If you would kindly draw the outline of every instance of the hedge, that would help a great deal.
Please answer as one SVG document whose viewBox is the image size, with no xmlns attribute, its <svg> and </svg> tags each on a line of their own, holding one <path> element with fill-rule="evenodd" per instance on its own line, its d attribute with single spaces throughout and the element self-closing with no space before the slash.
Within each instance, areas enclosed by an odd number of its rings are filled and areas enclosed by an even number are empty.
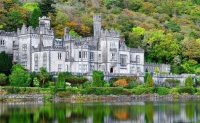
<svg viewBox="0 0 200 123">
<path fill-rule="evenodd" d="M 7 87 L 2 87 L 3 91 L 4 90 L 9 94 L 35 94 L 40 92 L 40 91 L 38 87 L 14 87 L 11 86 Z"/>
<path fill-rule="evenodd" d="M 82 94 L 88 94 L 103 95 L 111 95 L 109 94 L 118 95 L 128 95 L 132 94 L 131 90 L 126 89 L 119 87 L 89 87 L 91 88 L 86 88 L 83 92 L 82 90 Z"/>
</svg>

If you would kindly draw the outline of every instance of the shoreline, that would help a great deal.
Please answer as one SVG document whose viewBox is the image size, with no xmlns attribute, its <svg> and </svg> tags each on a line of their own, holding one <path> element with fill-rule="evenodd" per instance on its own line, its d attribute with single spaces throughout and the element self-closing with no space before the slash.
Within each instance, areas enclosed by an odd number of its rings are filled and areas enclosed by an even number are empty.
<svg viewBox="0 0 200 123">
<path fill-rule="evenodd" d="M 0 102 L 17 102 L 30 101 L 43 102 L 47 101 L 58 102 L 67 102 L 71 103 L 86 102 L 123 102 L 142 101 L 155 101 L 164 100 L 187 99 L 200 99 L 200 95 L 190 95 L 186 94 L 178 95 L 164 95 L 152 94 L 134 95 L 92 95 L 81 95 L 81 94 L 66 96 L 68 97 L 60 97 L 56 95 L 52 95 L 36 94 L 6 94 L 4 95 L 0 95 Z M 48 96 L 53 98 L 45 98 L 45 96 Z"/>
</svg>

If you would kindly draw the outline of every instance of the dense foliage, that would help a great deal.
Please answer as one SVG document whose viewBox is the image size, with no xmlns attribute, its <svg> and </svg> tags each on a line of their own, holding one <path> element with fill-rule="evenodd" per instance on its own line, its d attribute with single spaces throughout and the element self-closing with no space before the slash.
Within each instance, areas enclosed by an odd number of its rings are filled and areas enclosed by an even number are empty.
<svg viewBox="0 0 200 123">
<path fill-rule="evenodd" d="M 95 71 L 97 70 L 93 71 L 92 76 L 93 81 L 92 84 L 93 87 L 103 87 L 104 83 L 104 75 L 102 71 Z"/>
<path fill-rule="evenodd" d="M 12 71 L 10 77 L 9 75 L 10 84 L 11 86 L 22 87 L 26 87 L 30 86 L 30 79 L 31 81 L 30 75 L 31 74 L 27 73 L 25 67 L 24 67 L 19 64 L 16 64 L 12 66 Z"/>
<path fill-rule="evenodd" d="M 10 56 L 3 51 L 3 52 L 0 53 L 0 73 L 3 73 L 7 75 L 10 74 L 10 71 L 12 67 L 12 60 Z"/>
<path fill-rule="evenodd" d="M 191 76 L 188 76 L 185 80 L 185 87 L 193 87 L 193 80 Z"/>
</svg>

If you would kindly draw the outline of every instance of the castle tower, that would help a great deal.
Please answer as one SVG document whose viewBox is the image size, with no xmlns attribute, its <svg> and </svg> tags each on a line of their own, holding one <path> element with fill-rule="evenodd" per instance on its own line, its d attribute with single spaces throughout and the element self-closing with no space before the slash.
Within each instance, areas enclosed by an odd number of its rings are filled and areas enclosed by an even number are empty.
<svg viewBox="0 0 200 123">
<path fill-rule="evenodd" d="M 40 18 L 39 19 L 39 27 L 44 27 L 42 28 L 50 29 L 50 20 L 52 20 L 48 17 L 44 16 Z"/>
<path fill-rule="evenodd" d="M 93 27 L 94 31 L 93 29 L 94 33 L 94 37 L 99 38 L 101 35 L 101 15 L 100 14 L 96 14 L 94 15 L 93 16 Z"/>
</svg>

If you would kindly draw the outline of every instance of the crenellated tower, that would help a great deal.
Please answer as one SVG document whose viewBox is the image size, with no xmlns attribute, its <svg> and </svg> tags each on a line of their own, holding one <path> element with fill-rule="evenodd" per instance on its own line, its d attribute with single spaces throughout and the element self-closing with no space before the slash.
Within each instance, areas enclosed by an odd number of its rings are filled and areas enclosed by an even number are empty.
<svg viewBox="0 0 200 123">
<path fill-rule="evenodd" d="M 40 18 L 39 19 L 39 27 L 43 27 L 47 29 L 50 29 L 50 20 L 52 20 L 48 17 L 44 16 Z"/>
<path fill-rule="evenodd" d="M 95 38 L 99 38 L 101 35 L 101 15 L 100 14 L 96 14 L 94 15 L 93 16 L 93 26 L 94 36 Z"/>
</svg>

